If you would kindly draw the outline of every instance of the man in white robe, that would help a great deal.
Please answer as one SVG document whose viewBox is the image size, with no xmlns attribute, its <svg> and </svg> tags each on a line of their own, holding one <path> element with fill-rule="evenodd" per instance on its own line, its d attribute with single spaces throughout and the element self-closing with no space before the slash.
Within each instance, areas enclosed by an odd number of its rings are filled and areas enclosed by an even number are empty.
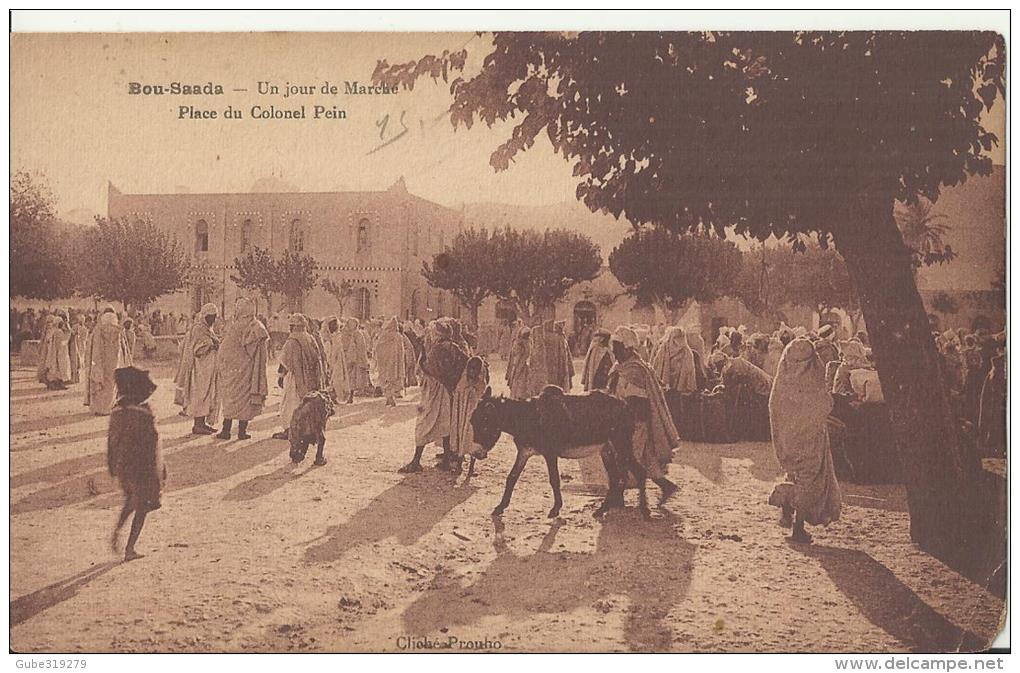
<svg viewBox="0 0 1020 673">
<path fill-rule="evenodd" d="M 218 315 L 218 309 L 214 304 L 208 303 L 203 306 L 186 339 L 186 347 L 182 355 L 180 379 L 186 402 L 184 410 L 186 415 L 194 419 L 192 433 L 198 435 L 209 435 L 217 432 L 212 425 L 217 420 L 219 408 L 217 359 L 220 342 L 219 338 L 211 329 Z"/>
</svg>

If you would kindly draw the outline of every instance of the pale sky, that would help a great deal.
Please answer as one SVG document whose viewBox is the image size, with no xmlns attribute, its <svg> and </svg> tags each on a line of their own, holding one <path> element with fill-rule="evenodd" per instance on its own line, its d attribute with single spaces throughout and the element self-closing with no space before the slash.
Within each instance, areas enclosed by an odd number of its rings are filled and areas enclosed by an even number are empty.
<svg viewBox="0 0 1020 673">
<path fill-rule="evenodd" d="M 491 151 L 509 135 L 508 124 L 490 129 L 481 124 L 454 132 L 444 112 L 450 102 L 449 85 L 420 79 L 414 91 L 388 95 L 317 95 L 286 98 L 256 94 L 258 80 L 320 86 L 326 80 L 343 88 L 345 79 L 368 83 L 378 58 L 399 62 L 468 45 L 470 71 L 488 51 L 488 38 L 463 33 L 59 34 L 16 34 L 11 35 L 11 168 L 44 172 L 57 198 L 59 212 L 82 208 L 105 214 L 107 180 L 127 193 L 172 192 L 182 185 L 194 192 L 246 192 L 257 178 L 276 175 L 306 191 L 381 190 L 403 176 L 410 192 L 454 208 L 463 202 L 546 204 L 573 200 L 576 183 L 569 163 L 554 153 L 544 136 L 507 171 L 496 174 L 487 162 Z M 334 105 L 347 111 L 346 120 L 257 121 L 247 117 L 252 105 L 292 108 L 304 103 L 310 115 L 312 104 Z M 223 96 L 129 96 L 127 83 L 168 84 L 174 80 L 186 84 L 219 83 L 226 89 Z M 245 120 L 177 120 L 177 105 L 221 111 L 229 105 L 244 110 Z M 408 134 L 370 155 L 381 141 L 379 123 L 388 115 L 387 138 L 399 127 L 402 113 Z M 1004 106 L 998 103 L 989 122 L 1004 137 Z M 1004 163 L 1002 145 L 993 152 L 995 163 Z"/>
<path fill-rule="evenodd" d="M 481 58 L 484 39 L 458 33 L 348 34 L 12 35 L 11 64 L 12 115 L 11 167 L 42 171 L 50 181 L 61 212 L 81 207 L 105 214 L 107 179 L 124 192 L 170 192 L 183 185 L 195 192 L 246 192 L 257 178 L 276 174 L 305 191 L 385 190 L 402 175 L 412 193 L 449 206 L 478 201 L 543 204 L 573 200 L 575 183 L 569 162 L 553 154 L 547 140 L 526 153 L 509 170 L 497 175 L 488 163 L 489 153 L 508 136 L 508 127 L 488 129 L 483 124 L 454 132 L 448 118 L 437 119 L 450 104 L 449 86 L 422 79 L 413 91 L 393 95 L 276 97 L 256 95 L 258 80 L 320 85 L 326 80 L 342 87 L 345 79 L 369 83 L 378 57 L 397 63 L 446 49 L 455 50 L 467 43 L 473 58 Z M 256 121 L 247 117 L 251 105 L 292 107 L 334 104 L 348 112 L 345 120 Z M 221 83 L 227 92 L 222 96 L 148 96 L 127 94 L 128 82 L 165 83 Z M 177 120 L 177 106 L 189 104 L 206 109 L 242 108 L 247 118 L 240 120 Z M 376 153 L 367 154 L 381 142 L 379 122 L 388 114 L 387 138 L 399 127 L 402 112 L 409 133 Z"/>
</svg>

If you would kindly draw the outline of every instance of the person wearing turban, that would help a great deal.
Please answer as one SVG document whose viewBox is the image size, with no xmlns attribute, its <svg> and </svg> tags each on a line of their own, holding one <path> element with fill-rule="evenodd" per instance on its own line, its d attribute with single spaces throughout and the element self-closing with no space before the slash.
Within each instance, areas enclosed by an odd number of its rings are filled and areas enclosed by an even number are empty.
<svg viewBox="0 0 1020 673">
<path fill-rule="evenodd" d="M 405 363 L 404 342 L 398 330 L 397 319 L 393 317 L 385 321 L 381 327 L 375 342 L 374 351 L 378 374 L 378 384 L 382 389 L 385 399 L 385 406 L 396 407 L 395 395 L 403 389 L 405 382 Z"/>
<path fill-rule="evenodd" d="M 685 331 L 688 344 L 691 348 L 694 357 L 697 382 L 697 389 L 701 390 L 705 388 L 707 384 L 707 378 L 705 368 L 706 356 L 707 358 L 705 339 L 694 329 L 689 329 Z"/>
<path fill-rule="evenodd" d="M 54 316 L 46 315 L 42 320 L 42 328 L 40 338 L 39 355 L 39 359 L 37 367 L 37 380 L 41 383 L 46 384 L 48 388 L 52 388 L 47 378 L 47 367 L 51 357 L 51 333 L 54 331 L 56 323 Z"/>
<path fill-rule="evenodd" d="M 697 390 L 697 376 L 693 351 L 688 343 L 684 328 L 679 326 L 671 326 L 667 330 L 652 359 L 651 366 L 661 384 L 668 390 L 674 390 L 681 393 L 689 393 Z"/>
<path fill-rule="evenodd" d="M 825 383 L 824 371 L 811 340 L 799 336 L 784 349 L 773 384 L 769 400 L 769 411 L 773 447 L 781 467 L 786 471 L 787 480 L 774 488 L 769 503 L 782 509 L 781 526 L 793 526 L 792 541 L 810 543 L 812 538 L 804 529 L 805 523 L 825 526 L 839 519 L 841 511 L 841 492 L 835 475 L 829 440 L 827 422 L 834 402 Z"/>
<path fill-rule="evenodd" d="M 829 362 L 839 361 L 839 352 L 836 345 L 833 340 L 835 335 L 835 331 L 831 324 L 824 324 L 817 329 L 817 338 L 814 343 L 815 349 L 823 368 L 827 366 Z"/>
<path fill-rule="evenodd" d="M 610 332 L 603 328 L 599 328 L 593 333 L 586 355 L 582 378 L 582 384 L 585 392 L 596 390 L 604 391 L 608 388 L 609 374 L 615 364 L 610 345 Z"/>
<path fill-rule="evenodd" d="M 85 403 L 95 415 L 110 415 L 114 404 L 116 391 L 114 373 L 117 368 L 131 365 L 130 357 L 124 335 L 118 324 L 118 319 L 114 308 L 107 306 L 87 340 L 85 351 Z"/>
<path fill-rule="evenodd" d="M 527 399 L 530 393 L 529 364 L 531 349 L 531 329 L 525 326 L 513 332 L 509 353 L 505 379 L 510 391 L 510 398 L 517 400 Z"/>
<path fill-rule="evenodd" d="M 864 346 L 858 341 L 854 339 L 841 343 L 841 360 L 834 373 L 831 383 L 831 393 L 841 395 L 854 395 L 851 373 L 858 370 L 870 368 L 870 364 Z"/>
<path fill-rule="evenodd" d="M 50 390 L 61 390 L 66 389 L 66 384 L 72 381 L 72 365 L 70 355 L 70 341 L 72 333 L 68 325 L 64 314 L 58 312 L 48 318 L 50 324 L 46 330 L 43 342 L 41 365 L 43 369 L 43 381 Z"/>
<path fill-rule="evenodd" d="M 329 344 L 329 367 L 331 374 L 329 383 L 336 401 L 347 400 L 354 391 L 345 357 L 345 350 L 343 344 L 343 331 L 340 327 L 340 319 L 336 316 L 331 316 L 325 320 L 326 340 Z"/>
<path fill-rule="evenodd" d="M 130 354 L 133 362 L 133 355 L 135 351 L 137 340 L 137 333 L 135 324 L 133 319 L 129 317 L 125 317 L 123 321 L 122 326 L 127 347 L 127 352 Z"/>
<path fill-rule="evenodd" d="M 218 379 L 222 401 L 223 427 L 217 438 L 230 439 L 233 419 L 238 419 L 238 440 L 250 439 L 247 431 L 248 423 L 263 411 L 268 393 L 267 368 L 269 332 L 256 317 L 256 305 L 251 299 L 243 297 L 236 300 L 233 320 L 227 328 L 220 349 L 217 363 L 219 368 Z"/>
<path fill-rule="evenodd" d="M 340 332 L 340 347 L 344 350 L 343 357 L 347 371 L 347 388 L 346 403 L 352 405 L 355 392 L 364 391 L 370 388 L 368 346 L 365 335 L 360 329 L 359 321 L 355 318 L 350 318 L 344 324 Z"/>
<path fill-rule="evenodd" d="M 453 341 L 454 335 L 452 325 L 443 318 L 431 322 L 426 337 L 425 351 L 419 364 L 423 375 L 421 399 L 417 409 L 414 456 L 410 462 L 399 470 L 402 474 L 422 471 L 421 459 L 425 446 L 430 443 L 442 443 L 443 451 L 440 469 L 456 469 L 456 461 L 450 445 L 452 417 L 452 395 L 462 376 L 468 357 L 464 349 Z"/>
<path fill-rule="evenodd" d="M 307 394 L 321 389 L 323 383 L 321 365 L 321 353 L 312 336 L 307 332 L 308 322 L 302 314 L 294 313 L 288 318 L 290 333 L 281 350 L 278 372 L 278 386 L 284 390 L 279 415 L 283 429 L 273 435 L 274 439 L 289 439 L 289 431 L 293 415 Z"/>
<path fill-rule="evenodd" d="M 611 344 L 616 364 L 610 376 L 609 392 L 626 401 L 635 418 L 635 425 L 632 437 L 632 448 L 635 458 L 648 475 L 661 489 L 660 504 L 665 503 L 680 488 L 666 476 L 666 469 L 672 458 L 672 451 L 679 446 L 680 439 L 667 406 L 663 390 L 651 369 L 638 354 L 641 344 L 637 333 L 632 328 L 618 327 L 612 335 Z M 647 511 L 643 488 L 641 494 L 641 509 Z"/>
<path fill-rule="evenodd" d="M 769 338 L 767 349 L 762 368 L 768 374 L 774 377 L 778 368 L 778 364 L 785 346 L 780 339 L 778 331 Z"/>
<path fill-rule="evenodd" d="M 320 371 L 321 387 L 325 388 L 329 385 L 330 377 L 328 350 L 321 336 L 319 322 L 307 315 L 303 314 L 306 325 L 306 332 L 312 339 L 316 347 L 319 357 L 319 365 Z"/>
<path fill-rule="evenodd" d="M 177 379 L 178 385 L 182 388 L 185 404 L 184 411 L 187 416 L 193 418 L 192 434 L 201 435 L 215 434 L 217 430 L 210 425 L 215 422 L 219 407 L 217 357 L 221 341 L 212 328 L 218 316 L 218 310 L 215 304 L 207 303 L 201 309 L 186 339 Z"/>
<path fill-rule="evenodd" d="M 528 392 L 526 397 L 537 396 L 546 386 L 554 382 L 549 378 L 550 364 L 555 355 L 550 347 L 553 343 L 553 334 L 547 339 L 546 335 L 547 331 L 551 333 L 554 328 L 552 320 L 546 321 L 537 320 L 535 325 L 530 331 L 530 346 L 528 376 Z"/>
<path fill-rule="evenodd" d="M 414 387 L 418 385 L 417 376 L 417 352 L 414 344 L 411 338 L 412 332 L 407 321 L 397 327 L 403 344 L 404 356 L 404 366 L 405 376 L 404 387 Z M 401 397 L 402 391 L 396 396 Z"/>
<path fill-rule="evenodd" d="M 549 353 L 554 357 L 546 359 L 550 369 L 549 377 L 551 383 L 560 387 L 564 392 L 569 393 L 572 387 L 574 371 L 570 348 L 566 333 L 566 321 L 555 321 L 553 330 L 555 337 L 551 343 Z"/>
</svg>

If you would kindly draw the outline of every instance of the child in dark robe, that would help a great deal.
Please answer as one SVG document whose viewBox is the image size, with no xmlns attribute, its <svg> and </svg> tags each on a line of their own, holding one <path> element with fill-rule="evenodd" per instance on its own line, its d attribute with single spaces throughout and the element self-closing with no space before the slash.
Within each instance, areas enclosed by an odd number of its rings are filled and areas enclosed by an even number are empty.
<svg viewBox="0 0 1020 673">
<path fill-rule="evenodd" d="M 118 551 L 120 531 L 130 515 L 134 514 L 124 556 L 126 562 L 142 557 L 134 549 L 148 512 L 159 509 L 162 484 L 166 478 L 166 470 L 162 463 L 158 447 L 158 435 L 153 414 L 146 401 L 157 388 L 146 371 L 131 366 L 115 369 L 114 375 L 117 391 L 117 399 L 111 414 L 108 435 L 108 467 L 111 475 L 118 479 L 125 496 L 125 502 L 118 519 L 111 541 L 114 552 Z"/>
</svg>

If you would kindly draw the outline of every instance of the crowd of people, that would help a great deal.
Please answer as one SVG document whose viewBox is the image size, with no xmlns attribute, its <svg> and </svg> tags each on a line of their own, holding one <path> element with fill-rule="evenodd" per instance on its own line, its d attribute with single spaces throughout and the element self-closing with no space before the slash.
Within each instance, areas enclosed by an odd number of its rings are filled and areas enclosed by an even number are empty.
<svg viewBox="0 0 1020 673">
<path fill-rule="evenodd" d="M 278 358 L 276 385 L 282 390 L 276 439 L 288 440 L 295 412 L 307 396 L 326 392 L 333 404 L 352 404 L 356 396 L 382 397 L 393 407 L 409 387 L 420 386 L 413 456 L 400 472 L 420 472 L 425 447 L 439 445 L 438 467 L 458 474 L 477 451 L 469 419 L 489 385 L 489 365 L 466 326 L 455 318 L 401 322 L 397 318 L 362 320 L 333 316 L 317 319 L 298 313 L 259 318 L 254 301 L 241 297 L 226 321 L 214 304 L 205 304 L 183 331 L 175 314 L 120 315 L 112 306 L 98 312 L 26 311 L 15 316 L 18 336 L 40 337 L 38 379 L 54 390 L 81 382 L 85 405 L 96 415 L 111 415 L 111 471 L 121 477 L 127 499 L 117 530 L 133 511 L 136 517 L 126 555 L 131 557 L 145 512 L 158 508 L 158 450 L 141 462 L 126 458 L 134 434 L 145 447 L 156 431 L 146 401 L 155 387 L 144 371 L 133 367 L 137 352 L 146 355 L 146 338 L 172 330 L 179 335 L 180 351 L 174 378 L 174 401 L 192 421 L 191 433 L 229 440 L 237 423 L 237 439 L 249 439 L 248 423 L 264 412 L 269 393 L 268 364 Z M 637 325 L 593 329 L 578 383 L 583 392 L 599 390 L 625 398 L 636 413 L 635 455 L 667 500 L 678 489 L 664 473 L 693 411 L 676 400 L 736 391 L 745 404 L 742 424 L 763 426 L 789 479 L 775 488 L 770 502 L 782 510 L 781 521 L 799 541 L 809 541 L 804 524 L 827 524 L 839 518 L 840 500 L 830 444 L 834 399 L 880 405 L 884 400 L 866 332 L 838 340 L 835 327 L 825 324 L 814 330 L 783 325 L 770 334 L 751 333 L 743 326 L 721 328 L 710 346 L 697 331 L 674 325 L 660 330 Z M 972 429 L 982 447 L 1004 451 L 1005 335 L 951 330 L 933 334 L 952 402 L 963 425 Z M 510 324 L 505 378 L 510 397 L 521 400 L 543 395 L 551 385 L 565 392 L 574 389 L 575 373 L 564 321 L 536 320 L 531 327 L 518 320 Z"/>
<path fill-rule="evenodd" d="M 80 325 L 90 331 L 105 310 L 93 309 L 86 310 L 65 308 L 52 309 L 46 308 L 37 311 L 31 307 L 24 310 L 19 310 L 12 307 L 10 311 L 10 342 L 13 352 L 18 352 L 23 342 L 27 340 L 41 341 L 52 318 L 62 318 L 71 327 Z M 158 336 L 177 336 L 185 334 L 190 327 L 191 321 L 187 315 L 170 312 L 164 313 L 157 309 L 149 312 L 133 311 L 126 314 L 117 311 L 118 323 L 123 323 L 146 348 L 154 347 L 150 338 Z"/>
</svg>

